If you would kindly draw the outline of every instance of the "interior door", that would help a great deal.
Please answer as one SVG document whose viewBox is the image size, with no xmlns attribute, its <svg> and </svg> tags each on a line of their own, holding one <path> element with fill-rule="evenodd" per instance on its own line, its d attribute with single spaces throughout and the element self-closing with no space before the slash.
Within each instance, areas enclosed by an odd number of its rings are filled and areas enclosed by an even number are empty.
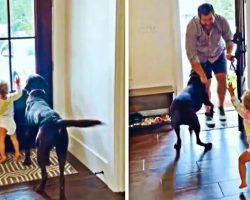
<svg viewBox="0 0 250 200">
<path fill-rule="evenodd" d="M 235 18 L 236 32 L 233 40 L 235 44 L 236 42 L 236 48 L 235 55 L 237 63 L 235 69 L 236 74 L 237 78 L 237 95 L 239 99 L 240 99 L 244 92 L 246 88 L 246 78 L 245 74 L 246 68 L 246 58 L 245 51 L 246 53 L 245 36 L 245 11 L 246 1 L 244 0 L 235 0 Z M 239 115 L 238 117 L 239 127 L 239 131 L 244 131 L 243 121 L 241 117 Z"/>
</svg>

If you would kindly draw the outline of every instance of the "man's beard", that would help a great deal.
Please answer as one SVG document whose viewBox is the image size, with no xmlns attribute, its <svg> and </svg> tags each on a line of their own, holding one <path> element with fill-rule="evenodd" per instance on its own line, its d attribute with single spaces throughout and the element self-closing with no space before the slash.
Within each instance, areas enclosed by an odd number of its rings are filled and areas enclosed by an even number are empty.
<svg viewBox="0 0 250 200">
<path fill-rule="evenodd" d="M 202 27 L 206 30 L 211 30 L 211 29 L 213 25 L 214 24 L 209 24 L 211 25 L 202 25 Z"/>
</svg>

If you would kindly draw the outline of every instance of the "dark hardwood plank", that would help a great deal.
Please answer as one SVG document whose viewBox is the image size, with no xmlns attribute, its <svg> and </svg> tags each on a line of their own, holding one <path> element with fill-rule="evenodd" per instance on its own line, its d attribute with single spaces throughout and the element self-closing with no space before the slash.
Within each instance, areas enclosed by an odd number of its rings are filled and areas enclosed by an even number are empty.
<svg viewBox="0 0 250 200">
<path fill-rule="evenodd" d="M 68 157 L 69 163 L 80 173 L 76 174 L 70 175 L 65 176 L 66 195 L 69 200 L 80 200 L 84 199 L 88 200 L 97 200 L 101 199 L 108 200 L 125 200 L 125 193 L 114 193 L 99 179 L 89 170 L 73 156 L 69 152 Z M 59 195 L 59 177 L 49 178 L 46 187 L 46 195 L 41 195 L 34 192 L 33 188 L 39 181 L 34 181 L 25 183 L 15 184 L 6 186 L 2 186 L 0 192 L 0 199 L 15 200 L 31 200 L 58 199 Z"/>
<path fill-rule="evenodd" d="M 221 129 L 205 131 L 201 131 L 200 135 L 203 142 L 213 142 L 213 146 L 212 151 L 204 152 L 204 149 L 196 144 L 196 138 L 194 133 L 190 134 L 186 125 L 181 128 L 182 147 L 179 155 L 179 159 L 176 160 L 176 153 L 174 146 L 176 140 L 176 136 L 174 130 L 167 132 L 158 130 L 150 133 L 144 132 L 130 135 L 129 158 L 130 165 L 129 180 L 130 199 L 155 199 L 160 200 L 166 199 L 183 200 L 181 199 L 190 200 L 197 199 L 201 200 L 220 199 L 226 200 L 239 199 L 240 190 L 238 188 L 240 181 L 238 170 L 238 158 L 240 154 L 246 147 L 245 135 L 239 132 L 237 127 L 233 128 Z M 246 197 L 250 197 L 250 189 L 242 190 L 246 193 Z M 246 174 L 250 180 L 250 165 L 247 165 L 248 174 Z M 235 120 L 231 118 L 227 120 Z"/>
</svg>

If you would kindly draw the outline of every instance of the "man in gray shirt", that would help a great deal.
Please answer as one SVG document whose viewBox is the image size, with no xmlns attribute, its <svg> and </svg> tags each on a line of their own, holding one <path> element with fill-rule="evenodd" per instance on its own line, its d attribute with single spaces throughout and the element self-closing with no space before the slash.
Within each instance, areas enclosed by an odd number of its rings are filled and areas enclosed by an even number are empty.
<svg viewBox="0 0 250 200">
<path fill-rule="evenodd" d="M 186 38 L 186 51 L 187 55 L 192 67 L 192 73 L 197 73 L 200 78 L 202 83 L 206 84 L 207 91 L 210 99 L 211 94 L 210 89 L 212 75 L 212 71 L 214 73 L 217 81 L 218 85 L 217 91 L 219 100 L 219 113 L 221 121 L 226 121 L 226 118 L 223 106 L 225 97 L 226 89 L 226 76 L 227 72 L 226 59 L 231 60 L 232 56 L 233 42 L 231 41 L 233 37 L 232 33 L 230 29 L 229 24 L 225 18 L 215 13 L 212 4 L 205 3 L 200 5 L 198 9 L 198 17 L 194 17 L 187 25 Z M 209 126 L 214 124 L 213 118 L 209 113 L 209 107 L 206 107 L 206 124 Z"/>
</svg>

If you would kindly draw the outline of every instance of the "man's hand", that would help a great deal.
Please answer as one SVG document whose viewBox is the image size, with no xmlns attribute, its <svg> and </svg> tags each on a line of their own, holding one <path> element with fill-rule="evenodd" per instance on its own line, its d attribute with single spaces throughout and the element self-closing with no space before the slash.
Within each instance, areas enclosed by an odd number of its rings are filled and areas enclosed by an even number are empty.
<svg viewBox="0 0 250 200">
<path fill-rule="evenodd" d="M 226 55 L 226 59 L 230 61 L 234 61 L 234 58 L 231 53 L 227 53 Z"/>
<path fill-rule="evenodd" d="M 193 62 L 192 64 L 191 62 L 192 68 L 197 74 L 198 74 L 200 78 L 202 83 L 205 84 L 207 84 L 208 80 L 207 81 L 207 77 L 203 69 L 202 68 L 201 64 L 198 62 Z"/>
<path fill-rule="evenodd" d="M 201 76 L 200 75 L 200 79 L 203 84 L 207 84 L 208 80 L 205 74 Z"/>
</svg>

